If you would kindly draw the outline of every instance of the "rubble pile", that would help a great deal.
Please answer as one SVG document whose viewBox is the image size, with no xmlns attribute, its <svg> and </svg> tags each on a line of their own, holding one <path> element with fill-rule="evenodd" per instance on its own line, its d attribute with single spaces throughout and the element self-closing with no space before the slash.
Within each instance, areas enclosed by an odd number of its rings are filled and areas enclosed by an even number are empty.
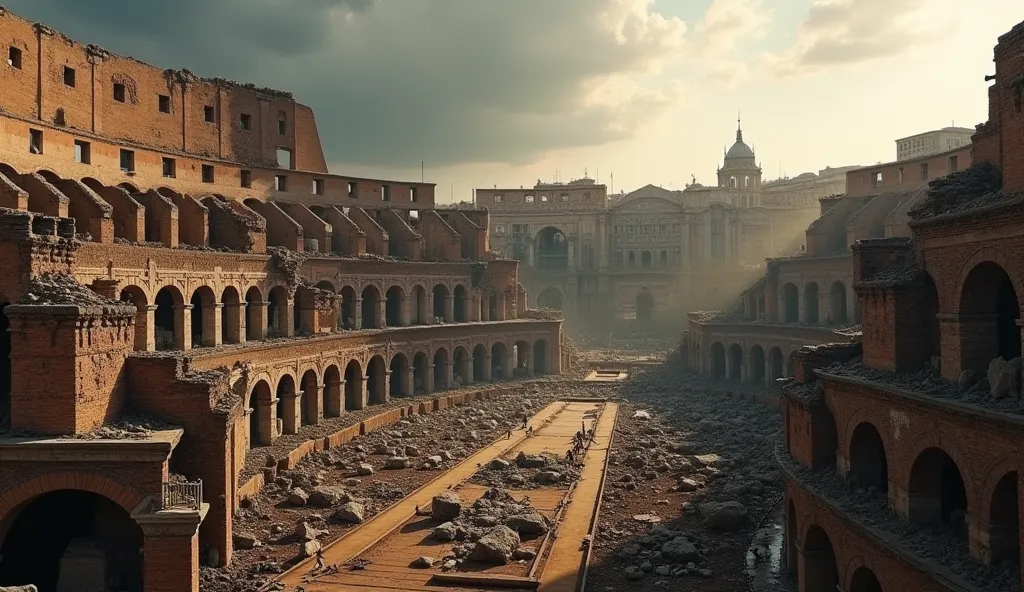
<svg viewBox="0 0 1024 592">
<path fill-rule="evenodd" d="M 23 290 L 16 304 L 29 305 L 51 305 L 90 306 L 108 306 L 125 304 L 101 295 L 82 284 L 69 274 L 55 273 L 45 273 L 31 279 Z"/>
<path fill-rule="evenodd" d="M 527 497 L 517 502 L 506 490 L 491 488 L 472 504 L 464 504 L 457 493 L 449 491 L 436 496 L 432 503 L 432 518 L 442 523 L 433 529 L 431 536 L 439 542 L 455 541 L 450 555 L 442 558 L 445 568 L 456 569 L 466 562 L 475 562 L 497 565 L 502 565 L 515 561 L 532 560 L 538 552 L 539 540 L 552 526 L 550 520 L 535 510 Z M 523 539 L 537 543 L 523 545 Z"/>
<path fill-rule="evenodd" d="M 574 463 L 569 462 L 565 457 L 546 454 L 529 455 L 521 452 L 513 459 L 509 460 L 498 458 L 493 460 L 478 471 L 471 479 L 471 483 L 492 487 L 499 487 L 517 490 L 535 489 L 540 487 L 567 486 L 578 479 L 581 469 Z"/>
</svg>

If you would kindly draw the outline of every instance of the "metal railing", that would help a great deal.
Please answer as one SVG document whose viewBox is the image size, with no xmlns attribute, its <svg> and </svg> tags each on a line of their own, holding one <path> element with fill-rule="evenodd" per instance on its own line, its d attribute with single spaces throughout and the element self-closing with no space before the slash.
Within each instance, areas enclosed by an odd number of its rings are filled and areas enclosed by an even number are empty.
<svg viewBox="0 0 1024 592">
<path fill-rule="evenodd" d="M 162 483 L 161 509 L 186 508 L 197 510 L 201 509 L 203 488 L 202 479 L 193 482 L 189 481 L 167 482 Z"/>
</svg>

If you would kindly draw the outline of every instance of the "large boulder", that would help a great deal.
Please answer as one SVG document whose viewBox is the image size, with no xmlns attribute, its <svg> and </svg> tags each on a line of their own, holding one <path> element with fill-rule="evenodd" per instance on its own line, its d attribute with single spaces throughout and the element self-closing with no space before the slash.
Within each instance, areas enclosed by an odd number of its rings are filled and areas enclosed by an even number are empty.
<svg viewBox="0 0 1024 592">
<path fill-rule="evenodd" d="M 386 461 L 384 468 L 392 470 L 406 469 L 409 465 L 409 461 L 407 457 L 401 456 L 393 456 Z"/>
<path fill-rule="evenodd" d="M 661 553 L 664 558 L 676 563 L 680 563 L 697 562 L 700 558 L 698 550 L 689 540 L 682 536 L 680 536 L 664 543 L 661 549 Z"/>
<path fill-rule="evenodd" d="M 302 522 L 295 528 L 295 535 L 297 539 L 301 541 L 308 540 L 314 540 L 326 532 L 322 531 L 311 526 L 306 522 Z"/>
<path fill-rule="evenodd" d="M 540 535 L 546 533 L 548 529 L 547 519 L 543 516 L 537 513 L 532 513 L 520 515 L 512 516 L 507 519 L 505 523 L 506 525 L 522 535 Z"/>
<path fill-rule="evenodd" d="M 741 529 L 746 526 L 749 519 L 747 509 L 741 503 L 734 501 L 718 503 L 709 502 L 701 505 L 701 512 L 703 513 L 705 522 L 709 528 L 728 531 Z"/>
<path fill-rule="evenodd" d="M 1008 361 L 998 357 L 990 362 L 987 373 L 987 377 L 992 397 L 998 399 L 1009 396 L 1014 397 L 1020 397 L 1022 359 L 1018 357 Z"/>
<path fill-rule="evenodd" d="M 316 540 L 309 540 L 302 543 L 299 553 L 300 558 L 312 557 L 319 551 L 322 549 L 322 545 Z"/>
<path fill-rule="evenodd" d="M 344 504 L 335 511 L 332 518 L 337 521 L 341 521 L 358 524 L 363 522 L 365 518 L 365 508 L 361 503 L 351 501 Z"/>
<path fill-rule="evenodd" d="M 446 522 L 455 520 L 461 512 L 462 508 L 462 501 L 458 495 L 451 491 L 445 491 L 433 498 L 432 503 L 432 517 L 436 520 Z"/>
<path fill-rule="evenodd" d="M 311 506 L 321 508 L 328 508 L 349 502 L 352 498 L 344 488 L 336 486 L 318 486 L 314 488 L 309 496 L 308 503 Z"/>
<path fill-rule="evenodd" d="M 289 493 L 288 500 L 289 504 L 296 506 L 305 506 L 308 500 L 308 495 L 302 488 L 295 488 Z"/>
<path fill-rule="evenodd" d="M 445 542 L 455 540 L 458 530 L 457 526 L 452 522 L 446 522 L 434 528 L 432 532 L 434 537 L 438 540 Z"/>
<path fill-rule="evenodd" d="M 548 461 L 547 458 L 541 455 L 529 455 L 521 451 L 517 456 L 515 460 L 517 466 L 521 468 L 542 468 L 548 465 Z"/>
<path fill-rule="evenodd" d="M 470 555 L 471 560 L 492 564 L 506 564 L 511 561 L 515 552 L 519 547 L 521 541 L 518 533 L 506 526 L 497 526 L 489 531 L 476 542 Z"/>
</svg>

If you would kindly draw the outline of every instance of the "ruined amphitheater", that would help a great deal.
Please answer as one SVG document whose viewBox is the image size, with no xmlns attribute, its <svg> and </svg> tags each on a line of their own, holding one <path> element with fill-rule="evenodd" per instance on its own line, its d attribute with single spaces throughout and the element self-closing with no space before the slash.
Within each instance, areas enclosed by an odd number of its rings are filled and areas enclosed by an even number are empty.
<svg viewBox="0 0 1024 592">
<path fill-rule="evenodd" d="M 0 71 L 0 362 L 0 592 L 264 592 L 539 590 L 543 592 L 653 590 L 848 592 L 1020 589 L 1021 320 L 1024 170 L 1024 118 L 1021 114 L 1024 22 L 998 40 L 988 116 L 968 146 L 914 160 L 846 171 L 846 195 L 823 199 L 800 254 L 768 260 L 764 275 L 720 311 L 690 312 L 687 326 L 657 328 L 628 318 L 565 336 L 559 312 L 529 309 L 517 262 L 491 251 L 489 210 L 436 207 L 434 185 L 329 174 L 312 110 L 286 92 L 155 67 L 76 41 L 0 8 L 8 62 Z M 904 180 L 902 167 L 922 168 L 921 178 Z"/>
</svg>

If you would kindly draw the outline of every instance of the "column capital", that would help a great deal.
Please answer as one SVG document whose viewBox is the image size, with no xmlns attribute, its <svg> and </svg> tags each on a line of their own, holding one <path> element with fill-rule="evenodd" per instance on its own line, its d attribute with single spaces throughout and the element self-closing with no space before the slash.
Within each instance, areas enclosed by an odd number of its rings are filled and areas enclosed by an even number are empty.
<svg viewBox="0 0 1024 592">
<path fill-rule="evenodd" d="M 207 514 L 210 507 L 208 503 L 201 503 L 199 510 L 188 508 L 174 508 L 161 510 L 159 498 L 151 495 L 144 499 L 131 514 L 132 519 L 138 523 L 146 537 L 192 537 L 197 533 L 200 525 Z"/>
</svg>

